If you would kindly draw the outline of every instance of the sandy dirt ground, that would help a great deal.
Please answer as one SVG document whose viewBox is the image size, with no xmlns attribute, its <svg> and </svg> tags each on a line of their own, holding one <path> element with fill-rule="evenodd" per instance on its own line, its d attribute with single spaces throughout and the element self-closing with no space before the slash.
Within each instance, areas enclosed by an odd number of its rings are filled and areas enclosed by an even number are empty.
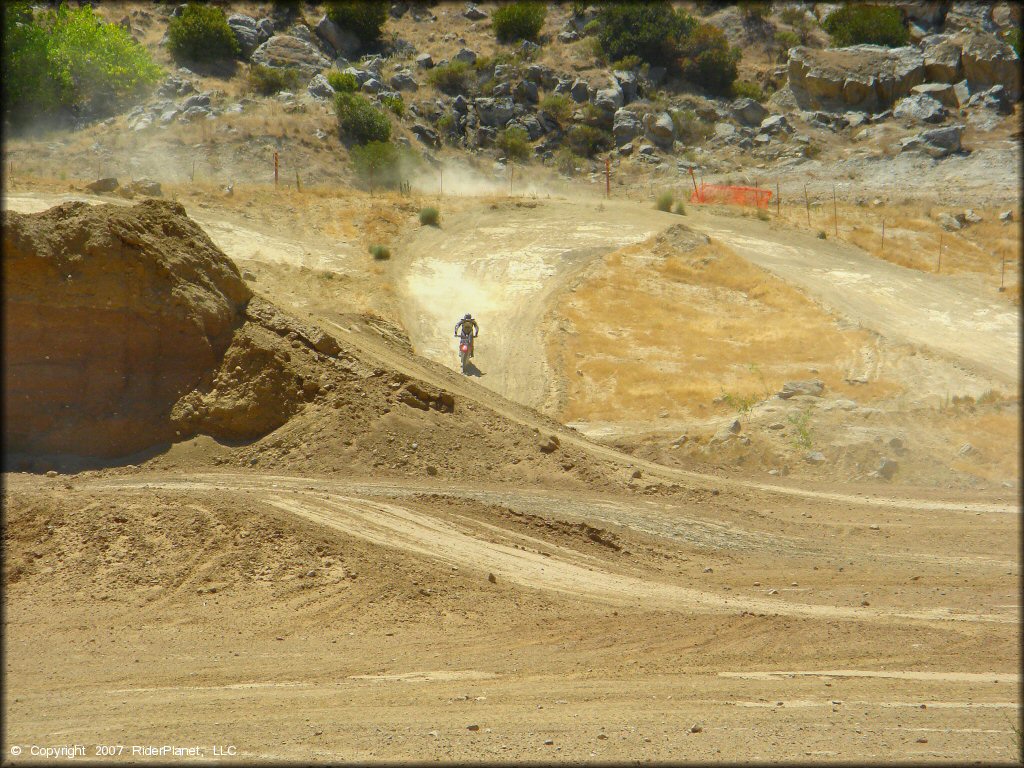
<svg viewBox="0 0 1024 768">
<path fill-rule="evenodd" d="M 532 485 L 494 482 L 485 473 L 445 479 L 352 466 L 347 470 L 230 468 L 213 461 L 240 449 L 197 438 L 140 464 L 51 476 L 15 472 L 5 475 L 6 627 L 5 744 L 44 747 L 122 745 L 129 751 L 103 760 L 145 762 L 162 759 L 131 754 L 132 745 L 198 746 L 205 760 L 342 760 L 573 761 L 587 760 L 1010 761 L 1019 758 L 1020 504 L 1009 489 L 969 493 L 924 487 L 784 481 L 666 466 L 594 441 L 538 411 L 550 388 L 540 321 L 558 291 L 586 262 L 679 220 L 641 206 L 521 200 L 445 218 L 440 229 L 407 229 L 386 271 L 407 339 L 373 332 L 317 295 L 289 298 L 305 278 L 299 269 L 351 270 L 356 256 L 226 224 L 206 226 L 230 256 L 278 269 L 260 290 L 318 322 L 358 351 L 367 365 L 417 378 L 456 394 L 461 405 L 557 438 L 603 473 L 599 483 L 540 475 Z M 941 282 L 912 284 L 879 260 L 846 267 L 847 253 L 828 250 L 788 280 L 885 329 L 886 311 L 864 298 L 863 282 L 834 280 L 837 269 L 870 275 L 900 295 L 911 284 L 924 294 L 919 320 L 946 337 L 979 332 L 985 318 L 946 321 L 926 311 L 946 296 L 974 308 L 977 297 Z M 770 251 L 775 261 L 810 259 L 811 244 L 750 224 L 693 216 L 694 223 L 743 250 Z M 467 310 L 481 318 L 480 376 L 457 372 L 450 327 Z M 1010 368 L 980 341 L 977 348 L 941 342 L 939 352 L 1004 377 Z M 1016 337 L 997 314 L 993 331 L 1008 344 Z M 39 199 L 9 196 L 4 205 L 21 208 L 41 204 Z M 510 449 L 494 434 L 494 455 Z"/>
</svg>

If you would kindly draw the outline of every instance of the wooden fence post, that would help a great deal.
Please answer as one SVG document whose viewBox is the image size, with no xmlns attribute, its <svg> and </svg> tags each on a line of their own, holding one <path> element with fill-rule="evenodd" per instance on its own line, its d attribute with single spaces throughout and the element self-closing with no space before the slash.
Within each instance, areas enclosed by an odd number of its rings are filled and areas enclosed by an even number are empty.
<svg viewBox="0 0 1024 768">
<path fill-rule="evenodd" d="M 835 236 L 838 236 L 838 217 L 837 208 L 836 191 L 835 184 L 833 184 L 833 200 L 834 206 Z"/>
<path fill-rule="evenodd" d="M 811 222 L 809 204 L 809 200 L 807 192 L 807 185 L 805 182 L 804 186 L 805 206 L 806 210 L 807 222 L 809 229 L 811 226 Z"/>
</svg>

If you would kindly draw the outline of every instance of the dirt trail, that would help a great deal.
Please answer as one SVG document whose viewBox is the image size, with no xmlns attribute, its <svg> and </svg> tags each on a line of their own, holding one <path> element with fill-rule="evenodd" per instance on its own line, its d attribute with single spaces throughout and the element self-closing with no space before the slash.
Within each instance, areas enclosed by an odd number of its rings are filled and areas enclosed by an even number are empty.
<svg viewBox="0 0 1024 768">
<path fill-rule="evenodd" d="M 494 204 L 491 208 L 455 215 L 436 228 L 425 227 L 412 232 L 399 247 L 405 267 L 399 282 L 405 326 L 417 353 L 454 369 L 458 366 L 452 330 L 457 320 L 470 311 L 482 327 L 472 373 L 481 383 L 508 398 L 540 409 L 546 401 L 548 384 L 541 323 L 549 299 L 558 293 L 573 274 L 598 256 L 634 242 L 641 241 L 672 223 L 670 217 L 626 203 L 584 204 L 562 201 L 524 200 Z"/>
<path fill-rule="evenodd" d="M 994 285 L 986 294 L 966 283 L 910 269 L 871 256 L 854 247 L 791 232 L 778 232 L 762 222 L 728 218 L 697 212 L 686 223 L 727 245 L 743 257 L 798 287 L 836 313 L 891 340 L 921 346 L 1015 387 L 1019 385 L 1019 313 L 999 300 Z"/>
<path fill-rule="evenodd" d="M 470 567 L 495 574 L 502 581 L 620 605 L 634 604 L 666 610 L 705 613 L 747 611 L 790 616 L 890 622 L 924 622 L 947 621 L 1017 623 L 1015 611 L 998 614 L 958 613 L 940 606 L 919 611 L 901 611 L 873 608 L 854 608 L 758 598 L 748 595 L 722 596 L 712 592 L 609 571 L 601 560 L 568 548 L 543 542 L 546 552 L 523 548 L 536 545 L 538 540 L 494 528 L 509 544 L 474 535 L 472 530 L 400 505 L 335 493 L 324 487 L 313 487 L 308 478 L 277 478 L 282 482 L 259 489 L 262 500 L 274 507 L 384 547 L 394 548 L 458 567 Z M 123 482 L 116 485 L 122 492 L 141 489 L 245 491 L 254 488 L 250 478 L 243 476 L 219 476 L 208 480 Z"/>
</svg>

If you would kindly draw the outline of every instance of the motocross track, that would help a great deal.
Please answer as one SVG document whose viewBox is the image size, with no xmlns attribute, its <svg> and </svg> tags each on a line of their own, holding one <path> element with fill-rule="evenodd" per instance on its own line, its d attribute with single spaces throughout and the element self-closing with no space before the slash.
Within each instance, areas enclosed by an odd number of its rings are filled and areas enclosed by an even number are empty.
<svg viewBox="0 0 1024 768">
<path fill-rule="evenodd" d="M 8 591 L 6 743 L 234 745 L 240 760 L 816 760 L 1011 761 L 1019 756 L 1019 505 L 1009 492 L 952 495 L 927 489 L 778 484 L 661 466 L 587 439 L 541 414 L 556 375 L 545 366 L 543 317 L 552 299 L 591 260 L 679 221 L 636 204 L 521 200 L 454 214 L 437 229 L 409 230 L 389 267 L 412 352 L 401 340 L 373 332 L 319 298 L 301 294 L 300 266 L 344 272 L 355 265 L 355 250 L 342 242 L 336 253 L 194 214 L 221 248 L 239 263 L 280 266 L 264 295 L 314 319 L 374 364 L 440 386 L 474 407 L 548 434 L 606 468 L 607 491 L 542 476 L 534 488 L 470 476 L 454 480 L 376 476 L 367 466 L 326 473 L 316 458 L 290 472 L 218 469 L 213 460 L 231 449 L 199 437 L 150 464 L 52 478 L 20 473 L 5 476 L 6 546 L 20 568 Z M 688 221 L 878 333 L 892 333 L 1015 385 L 1017 323 L 974 313 L 968 321 L 932 311 L 947 298 L 974 308 L 975 296 L 867 257 L 725 217 L 694 216 Z M 450 327 L 468 310 L 482 323 L 474 376 L 460 376 Z M 866 299 L 865 284 L 900 298 L 900 325 L 892 309 Z M 20 210 L 47 208 L 53 198 L 8 195 L 4 205 Z"/>
</svg>

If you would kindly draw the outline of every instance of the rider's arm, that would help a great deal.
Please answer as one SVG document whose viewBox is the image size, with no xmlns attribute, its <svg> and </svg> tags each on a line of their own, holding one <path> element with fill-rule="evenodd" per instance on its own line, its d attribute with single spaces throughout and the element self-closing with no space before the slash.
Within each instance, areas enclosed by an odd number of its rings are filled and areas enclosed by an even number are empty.
<svg viewBox="0 0 1024 768">
<path fill-rule="evenodd" d="M 475 321 L 477 320 L 473 320 L 474 332 L 473 336 L 476 337 L 479 335 L 479 324 Z"/>
</svg>

